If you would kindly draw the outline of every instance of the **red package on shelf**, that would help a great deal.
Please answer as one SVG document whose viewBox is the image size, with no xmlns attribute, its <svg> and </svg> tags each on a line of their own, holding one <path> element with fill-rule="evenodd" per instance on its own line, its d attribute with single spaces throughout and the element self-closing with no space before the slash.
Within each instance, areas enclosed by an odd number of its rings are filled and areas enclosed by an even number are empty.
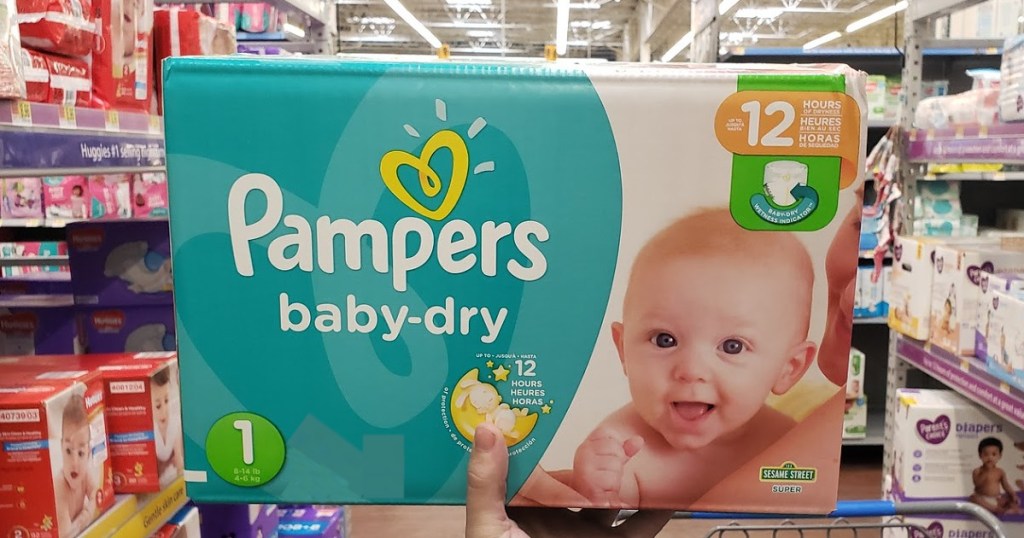
<svg viewBox="0 0 1024 538">
<path fill-rule="evenodd" d="M 170 8 L 155 10 L 154 15 L 153 46 L 154 52 L 154 69 L 159 75 L 163 59 L 174 56 L 223 55 L 235 53 L 237 48 L 234 28 L 212 17 L 191 9 Z M 158 95 L 160 91 L 160 78 L 156 77 L 156 88 Z M 158 113 L 162 110 L 158 99 Z"/>
<path fill-rule="evenodd" d="M 15 5 L 14 0 L 0 0 L 0 99 L 21 99 L 25 98 L 26 89 L 22 71 L 22 61 L 19 31 L 15 18 Z"/>
<path fill-rule="evenodd" d="M 22 48 L 22 71 L 24 75 L 26 86 L 26 98 L 28 101 L 45 103 L 50 101 L 50 72 L 48 63 L 45 55 L 27 48 Z"/>
<path fill-rule="evenodd" d="M 153 14 L 153 0 L 94 0 L 96 20 L 101 21 L 102 35 L 93 51 L 92 58 L 93 103 L 99 107 L 145 112 L 149 112 L 153 95 L 152 44 Z"/>
<path fill-rule="evenodd" d="M 96 38 L 96 25 L 94 21 L 91 0 L 17 0 L 18 19 L 22 43 L 27 46 L 53 53 L 73 57 L 84 57 L 93 49 Z"/>
</svg>

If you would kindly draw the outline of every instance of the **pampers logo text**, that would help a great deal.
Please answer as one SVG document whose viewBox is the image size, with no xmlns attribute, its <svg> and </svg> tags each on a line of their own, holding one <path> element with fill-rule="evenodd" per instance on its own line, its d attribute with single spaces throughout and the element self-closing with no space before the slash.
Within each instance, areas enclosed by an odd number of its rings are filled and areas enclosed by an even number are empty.
<svg viewBox="0 0 1024 538">
<path fill-rule="evenodd" d="M 522 282 L 535 281 L 547 272 L 547 260 L 538 245 L 550 239 L 546 226 L 533 220 L 517 223 L 486 221 L 478 225 L 459 219 L 448 220 L 436 233 L 429 221 L 442 222 L 453 212 L 466 187 L 471 165 L 467 139 L 472 140 L 488 124 L 479 117 L 468 128 L 466 135 L 447 129 L 438 130 L 427 140 L 418 156 L 402 150 L 391 150 L 380 158 L 380 179 L 388 190 L 417 216 L 401 217 L 390 229 L 381 221 L 366 219 L 358 221 L 324 215 L 311 222 L 298 214 L 285 214 L 282 191 L 275 179 L 260 173 L 244 174 L 235 181 L 228 195 L 228 218 L 235 269 L 242 277 L 255 275 L 251 244 L 273 233 L 283 223 L 285 231 L 272 239 L 267 250 L 268 261 L 278 271 L 318 271 L 333 275 L 341 264 L 336 258 L 342 257 L 347 270 L 362 271 L 365 263 L 378 273 L 391 275 L 392 288 L 400 293 L 408 290 L 408 274 L 432 262 L 452 276 L 476 270 L 491 278 L 503 271 Z M 457 305 L 455 298 L 448 296 L 442 305 L 431 306 L 417 316 L 407 306 L 363 305 L 355 295 L 347 295 L 344 304 L 321 303 L 312 307 L 291 300 L 286 292 L 279 293 L 280 330 L 302 332 L 312 327 L 321 332 L 373 333 L 380 327 L 382 340 L 395 341 L 405 326 L 421 324 L 434 335 L 479 334 L 481 342 L 492 343 L 498 338 L 509 309 Z M 247 219 L 245 208 L 250 196 L 258 192 L 265 201 L 264 213 L 254 220 Z M 441 149 L 451 153 L 451 168 L 448 175 L 433 169 L 431 159 Z M 417 172 L 419 193 L 410 192 L 408 183 L 398 178 L 404 166 Z M 495 171 L 496 163 L 489 161 L 473 166 L 473 176 Z M 499 256 L 499 245 L 509 242 L 520 256 Z M 446 103 L 436 100 L 437 118 L 447 121 Z M 421 135 L 408 123 L 404 128 L 415 139 Z M 364 260 L 363 241 L 368 240 L 369 260 Z M 341 252 L 336 252 L 336 237 L 342 237 Z M 436 203 L 429 208 L 423 198 Z"/>
</svg>

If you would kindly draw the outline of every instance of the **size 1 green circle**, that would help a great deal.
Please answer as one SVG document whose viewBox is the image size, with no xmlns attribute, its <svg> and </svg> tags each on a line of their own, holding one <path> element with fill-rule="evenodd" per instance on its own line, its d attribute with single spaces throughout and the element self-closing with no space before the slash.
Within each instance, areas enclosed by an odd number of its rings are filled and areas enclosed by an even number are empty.
<svg viewBox="0 0 1024 538">
<path fill-rule="evenodd" d="M 229 483 L 243 487 L 259 487 L 268 483 L 280 472 L 285 460 L 286 449 L 284 440 L 278 429 L 268 420 L 260 415 L 244 412 L 230 413 L 216 421 L 208 432 L 205 444 L 207 459 L 215 473 Z"/>
</svg>

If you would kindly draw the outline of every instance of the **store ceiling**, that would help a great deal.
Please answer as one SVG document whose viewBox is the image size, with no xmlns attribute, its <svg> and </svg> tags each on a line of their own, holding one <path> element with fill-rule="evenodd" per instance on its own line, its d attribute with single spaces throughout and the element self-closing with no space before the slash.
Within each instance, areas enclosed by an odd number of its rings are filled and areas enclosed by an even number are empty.
<svg viewBox="0 0 1024 538">
<path fill-rule="evenodd" d="M 552 0 L 401 0 L 402 4 L 442 42 L 449 44 L 454 55 L 472 55 L 543 56 L 544 45 L 554 43 L 556 28 L 556 2 Z M 568 56 L 614 59 L 628 56 L 635 60 L 639 53 L 640 20 L 650 8 L 653 27 L 649 43 L 653 58 L 658 59 L 689 30 L 690 0 L 653 0 L 649 9 L 647 0 L 571 0 L 569 13 Z M 722 47 L 801 46 L 805 43 L 894 4 L 894 0 L 739 0 L 724 16 L 720 29 Z M 337 0 L 341 52 L 372 52 L 432 54 L 432 47 L 383 0 Z M 880 46 L 893 43 L 896 30 L 893 17 L 832 42 L 828 45 Z M 675 59 L 685 60 L 685 54 Z"/>
</svg>

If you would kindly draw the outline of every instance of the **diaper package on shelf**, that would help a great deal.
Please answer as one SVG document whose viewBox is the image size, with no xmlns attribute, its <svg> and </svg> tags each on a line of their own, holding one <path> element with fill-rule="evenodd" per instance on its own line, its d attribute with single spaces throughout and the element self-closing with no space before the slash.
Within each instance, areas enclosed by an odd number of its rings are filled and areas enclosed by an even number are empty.
<svg viewBox="0 0 1024 538">
<path fill-rule="evenodd" d="M 199 509 L 191 503 L 179 509 L 174 516 L 155 533 L 150 538 L 200 538 L 203 536 L 201 524 L 201 515 Z"/>
<path fill-rule="evenodd" d="M 42 178 L 43 197 L 46 219 L 84 219 L 89 218 L 89 185 L 85 176 L 57 176 Z"/>
<path fill-rule="evenodd" d="M 133 175 L 129 174 L 116 174 L 112 175 L 89 176 L 89 190 L 91 198 L 91 217 L 96 218 L 126 218 L 132 216 L 131 190 Z"/>
<path fill-rule="evenodd" d="M 172 7 L 157 9 L 154 14 L 153 44 L 155 65 L 159 66 L 165 58 L 175 56 L 223 55 L 235 54 L 237 50 L 235 27 L 224 23 L 215 18 L 199 12 Z M 162 93 L 160 77 L 155 77 L 157 95 Z"/>
<path fill-rule="evenodd" d="M 99 375 L 85 371 L 66 372 L 53 371 L 45 373 L 6 373 L 0 377 L 0 441 L 5 449 L 0 452 L 0 491 L 5 492 L 5 502 L 0 502 L 0 536 L 43 536 L 55 538 L 74 538 L 114 503 L 114 497 L 110 475 L 111 471 L 107 440 L 104 392 Z"/>
<path fill-rule="evenodd" d="M 91 56 L 92 60 L 93 92 L 96 104 L 105 108 L 146 112 L 150 111 L 153 92 L 152 52 L 153 0 L 93 0 L 98 20 L 104 21 L 101 30 L 101 38 L 97 40 Z"/>
<path fill-rule="evenodd" d="M 870 75 L 866 77 L 866 93 L 867 117 L 869 121 L 880 121 L 885 119 L 887 94 L 886 89 L 886 77 L 883 75 Z"/>
<path fill-rule="evenodd" d="M 854 316 L 860 318 L 874 318 L 886 316 L 884 298 L 884 283 L 880 272 L 877 279 L 874 278 L 874 266 L 858 267 L 856 294 L 854 305 Z"/>
<path fill-rule="evenodd" d="M 21 65 L 24 77 L 26 90 L 25 99 L 32 102 L 48 102 L 50 93 L 50 78 L 49 67 L 45 56 L 41 53 L 25 48 L 21 48 Z"/>
<path fill-rule="evenodd" d="M 0 295 L 72 295 L 70 272 L 44 272 L 0 278 Z"/>
<path fill-rule="evenodd" d="M 0 295 L 0 355 L 66 354 L 75 353 L 79 348 L 76 336 L 74 305 L 72 295 Z"/>
<path fill-rule="evenodd" d="M 132 214 L 136 217 L 168 217 L 168 191 L 166 173 L 142 173 L 133 175 L 132 184 Z"/>
<path fill-rule="evenodd" d="M 277 535 L 280 518 L 278 507 L 272 504 L 198 504 L 202 519 L 202 535 L 215 537 L 228 536 L 239 538 L 265 538 Z"/>
<path fill-rule="evenodd" d="M 68 255 L 67 243 L 60 241 L 46 241 L 42 242 L 6 242 L 0 243 L 0 258 L 50 257 Z M 4 277 L 53 272 L 69 272 L 68 267 L 64 265 L 51 266 L 43 265 L 31 265 L 27 266 L 2 266 L 2 273 Z"/>
<path fill-rule="evenodd" d="M 855 348 L 851 348 L 849 356 L 849 370 L 847 378 L 847 385 L 846 389 L 847 399 L 856 399 L 864 396 L 864 374 L 866 358 L 863 352 Z"/>
<path fill-rule="evenodd" d="M 847 399 L 843 425 L 843 439 L 862 439 L 867 438 L 868 411 L 866 394 L 852 400 Z"/>
<path fill-rule="evenodd" d="M 994 298 L 997 291 L 1014 293 L 1024 290 L 1024 273 L 994 273 L 982 272 L 979 278 L 978 300 L 976 310 L 974 355 L 980 360 L 987 361 L 990 366 L 994 366 L 990 359 L 995 359 L 990 354 L 988 348 L 988 340 L 993 318 L 1000 302 Z M 1000 369 L 1004 372 L 1013 374 L 1007 363 Z M 998 331 L 994 334 L 998 335 Z"/>
<path fill-rule="evenodd" d="M 167 221 L 151 219 L 119 219 L 115 220 L 72 223 L 68 225 L 69 257 L 70 269 L 75 276 L 73 283 L 76 302 L 81 305 L 116 306 L 149 305 L 167 305 L 172 303 L 171 284 L 171 263 Z"/>
<path fill-rule="evenodd" d="M 176 329 L 182 365 L 189 478 L 189 496 L 199 502 L 464 504 L 466 461 L 478 427 L 510 453 L 509 500 L 513 505 L 566 503 L 526 478 L 543 472 L 597 506 L 822 513 L 835 506 L 843 415 L 842 397 L 853 319 L 827 297 L 842 296 L 855 282 L 865 134 L 864 75 L 845 67 L 581 65 L 525 61 L 521 64 L 383 63 L 378 61 L 191 57 L 165 60 L 165 118 L 171 210 L 189 213 L 172 220 Z M 609 500 L 600 484 L 609 431 L 622 436 L 621 496 Z M 272 446 L 247 464 L 237 452 L 238 420 L 252 421 L 253 435 Z M 263 117 L 262 136 L 234 144 L 251 106 L 270 111 L 287 103 L 290 113 Z M 311 112 L 305 138 L 287 134 L 297 105 Z M 211 97 L 231 87 L 232 107 Z M 540 140 L 574 140 L 554 152 Z M 256 390 L 272 370 L 275 390 Z M 693 384 L 697 372 L 706 371 L 710 385 Z"/>
<path fill-rule="evenodd" d="M 66 356 L 39 356 L 14 358 L 0 363 L 0 372 L 5 378 L 17 374 L 42 374 L 49 371 L 90 371 L 101 377 L 100 386 L 105 399 L 113 489 L 118 493 L 144 493 L 157 492 L 167 487 L 182 475 L 182 441 L 177 360 L 173 353 L 149 354 L 109 354 Z"/>
<path fill-rule="evenodd" d="M 85 57 L 92 51 L 97 35 L 97 27 L 94 19 L 93 2 L 89 0 L 17 0 L 17 9 L 22 43 L 26 46 L 68 57 Z M 101 21 L 109 19 L 101 17 Z"/>
<path fill-rule="evenodd" d="M 91 92 L 92 82 L 88 64 L 85 60 L 54 55 L 36 51 L 27 48 L 23 50 L 23 65 L 27 87 L 27 97 L 29 101 L 60 104 L 71 106 L 87 106 L 91 101 Z"/>
<path fill-rule="evenodd" d="M 905 500 L 967 500 L 1009 519 L 1024 520 L 1024 514 L 1006 515 L 1014 507 L 1020 507 L 1024 472 L 1020 467 L 1024 459 L 1024 432 L 993 414 L 980 408 L 953 391 L 936 390 L 899 389 L 897 395 L 898 407 L 894 422 L 894 450 L 893 489 Z"/>
<path fill-rule="evenodd" d="M 82 344 L 88 353 L 152 352 L 171 351 L 175 350 L 174 317 L 172 305 L 145 305 L 122 307 L 78 307 L 78 328 Z"/>
<path fill-rule="evenodd" d="M 280 521 L 278 527 L 278 534 L 281 538 L 292 537 L 340 538 L 346 538 L 349 534 L 347 530 L 346 511 L 343 506 L 319 506 L 293 507 L 280 510 Z"/>
<path fill-rule="evenodd" d="M 0 179 L 0 183 L 3 187 L 2 199 L 0 205 L 0 219 L 27 220 L 37 220 L 43 218 L 43 206 L 41 182 L 39 178 L 8 178 Z"/>
<path fill-rule="evenodd" d="M 955 354 L 974 356 L 978 304 L 980 291 L 979 282 L 983 272 L 1015 272 L 1024 271 L 1024 252 L 1011 251 L 975 246 L 941 245 L 935 248 L 929 338 L 932 343 Z"/>
<path fill-rule="evenodd" d="M 1007 38 L 1004 43 L 1000 72 L 1001 78 L 999 101 L 1000 119 L 1004 122 L 1015 122 L 1024 120 L 1024 35 L 1015 35 Z"/>
<path fill-rule="evenodd" d="M 988 365 L 994 374 L 1018 388 L 1024 389 L 1024 327 L 1021 322 L 1024 317 L 1024 294 L 1017 285 L 1009 285 L 1004 288 L 998 288 L 992 292 L 992 314 L 987 337 Z"/>
<path fill-rule="evenodd" d="M 20 44 L 20 34 L 16 19 L 17 13 L 15 0 L 0 0 L 0 99 L 26 99 L 26 83 L 23 72 L 22 48 Z"/>
</svg>

